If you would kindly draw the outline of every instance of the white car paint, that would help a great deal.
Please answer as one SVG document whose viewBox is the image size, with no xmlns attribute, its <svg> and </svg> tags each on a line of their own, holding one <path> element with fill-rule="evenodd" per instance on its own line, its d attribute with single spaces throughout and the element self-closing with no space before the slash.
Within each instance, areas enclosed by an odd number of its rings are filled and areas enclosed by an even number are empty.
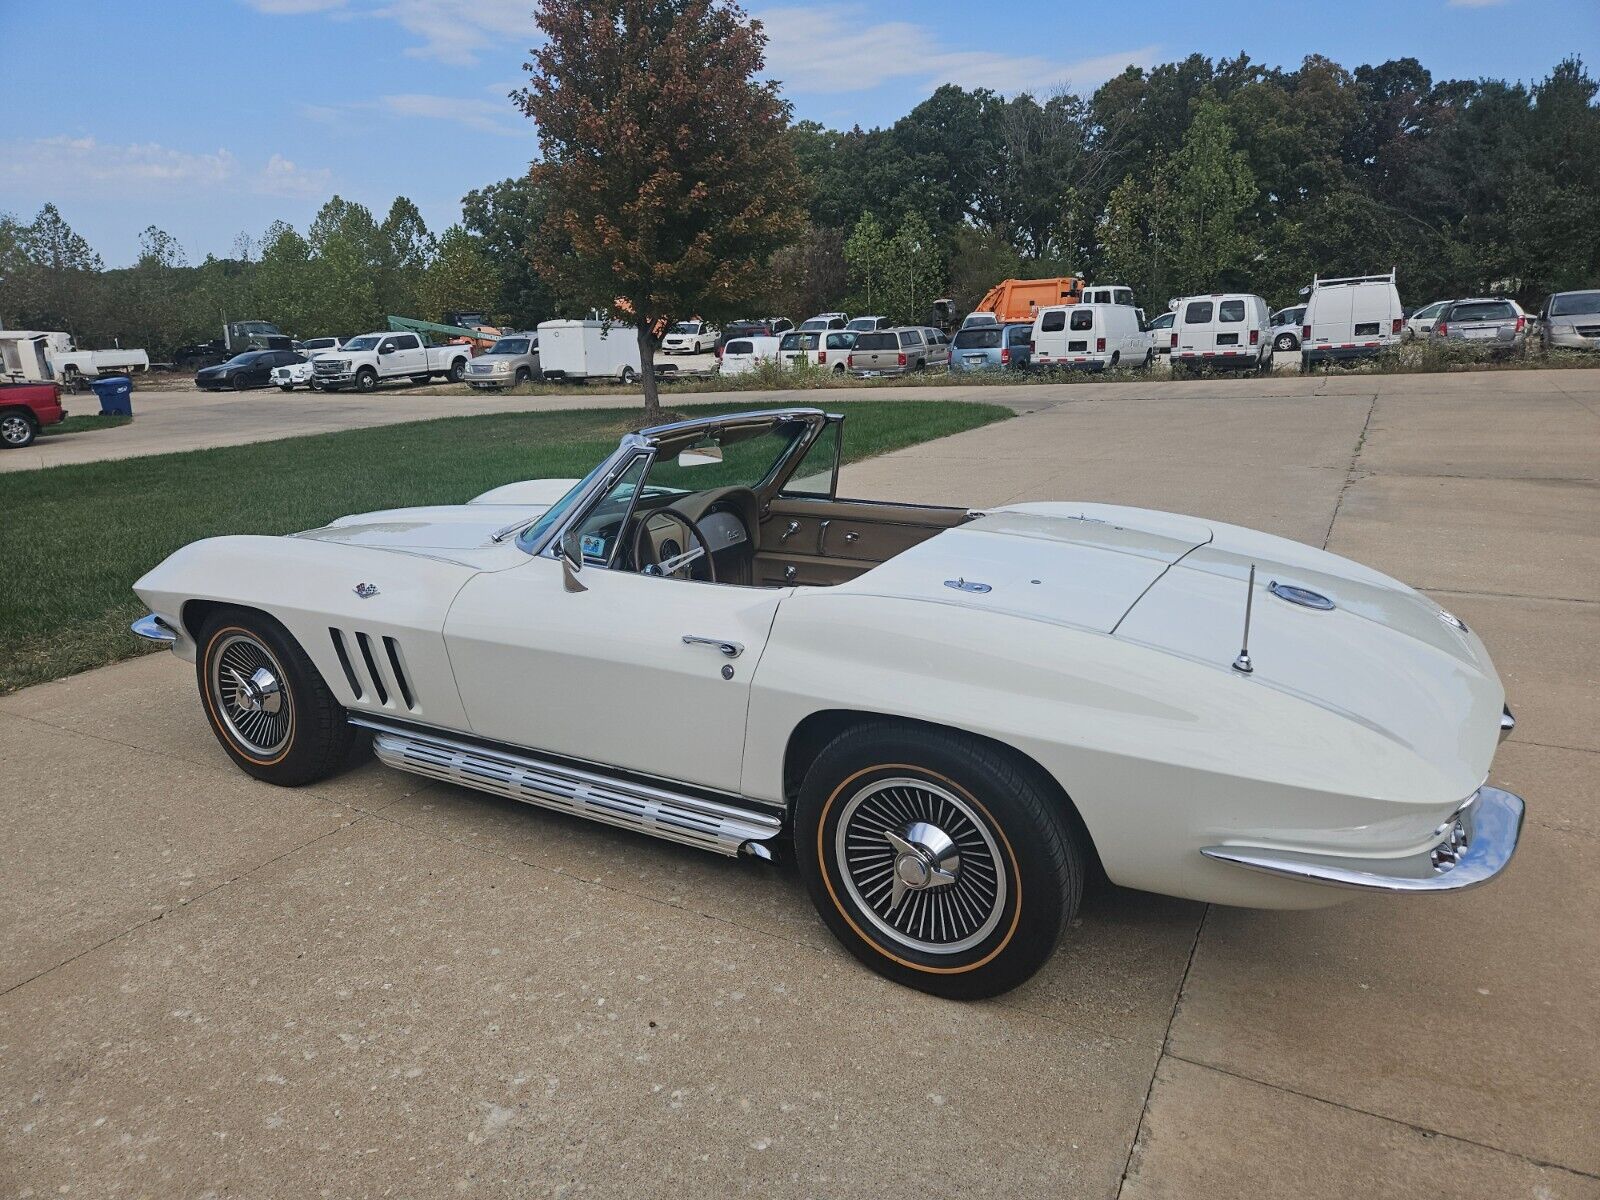
<svg viewBox="0 0 1600 1200">
<path fill-rule="evenodd" d="M 1427 339 L 1431 333 L 1438 317 L 1451 300 L 1440 300 L 1432 303 L 1418 310 L 1405 320 L 1403 338 L 1408 341 L 1418 338 Z"/>
<path fill-rule="evenodd" d="M 578 320 L 550 320 L 537 326 L 542 374 L 548 379 L 585 380 L 591 378 L 630 380 L 639 376 L 641 362 L 637 332 L 634 327 L 590 319 Z"/>
<path fill-rule="evenodd" d="M 718 330 L 704 321 L 693 320 L 676 323 L 663 337 L 661 351 L 665 354 L 698 354 L 713 348 L 717 339 Z"/>
<path fill-rule="evenodd" d="M 725 343 L 718 367 L 719 373 L 723 375 L 739 375 L 757 370 L 761 363 L 776 361 L 781 343 L 781 337 L 763 337 L 756 336 L 734 338 Z"/>
<path fill-rule="evenodd" d="M 1259 296 L 1248 294 L 1213 294 L 1185 298 L 1179 301 L 1172 330 L 1170 353 L 1174 369 L 1203 367 L 1270 370 L 1274 353 L 1271 322 L 1266 302 Z"/>
<path fill-rule="evenodd" d="M 1302 333 L 1301 357 L 1303 369 L 1319 362 L 1371 358 L 1401 344 L 1404 316 L 1394 271 L 1387 274 L 1314 280 L 1307 304 Z"/>
<path fill-rule="evenodd" d="M 180 657 L 196 655 L 185 607 L 195 600 L 247 604 L 280 620 L 351 714 L 392 717 L 783 806 L 785 753 L 800 722 L 823 711 L 891 713 L 990 738 L 1029 757 L 1057 781 L 1080 815 L 1107 874 L 1116 884 L 1218 903 L 1289 908 L 1330 905 L 1355 893 L 1207 857 L 1218 848 L 1387 877 L 1426 860 L 1456 809 L 1484 783 L 1502 726 L 1504 691 L 1481 641 L 1428 598 L 1387 576 L 1321 550 L 1244 528 L 1163 512 L 1085 502 L 1009 505 L 980 512 L 837 586 L 752 588 L 589 568 L 575 593 L 554 554 L 531 555 L 501 532 L 561 499 L 571 480 L 508 483 L 466 504 L 359 513 L 297 536 L 212 538 L 180 549 L 137 582 L 134 590 L 174 632 Z M 412 700 L 352 691 L 328 631 L 394 639 L 414 686 Z M 738 671 L 718 676 L 715 657 L 682 641 L 690 633 L 742 642 Z M 1317 612 L 1276 595 L 1280 580 L 1326 595 L 1337 607 Z M 1235 668 L 1248 610 L 1251 672 Z M 988 591 L 958 590 L 950 580 L 982 580 Z"/>
</svg>

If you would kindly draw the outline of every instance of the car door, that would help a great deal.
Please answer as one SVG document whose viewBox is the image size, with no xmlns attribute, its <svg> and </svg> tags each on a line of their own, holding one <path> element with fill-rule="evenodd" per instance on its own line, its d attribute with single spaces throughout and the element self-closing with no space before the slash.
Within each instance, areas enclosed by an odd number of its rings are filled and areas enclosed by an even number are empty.
<svg viewBox="0 0 1600 1200">
<path fill-rule="evenodd" d="M 560 561 L 540 556 L 509 570 L 479 573 L 466 584 L 451 607 L 445 629 L 447 648 L 472 730 L 478 737 L 731 793 L 739 788 L 750 683 L 768 638 L 777 607 L 792 588 L 755 588 L 650 576 L 590 564 L 577 576 L 585 591 L 566 591 Z"/>
</svg>

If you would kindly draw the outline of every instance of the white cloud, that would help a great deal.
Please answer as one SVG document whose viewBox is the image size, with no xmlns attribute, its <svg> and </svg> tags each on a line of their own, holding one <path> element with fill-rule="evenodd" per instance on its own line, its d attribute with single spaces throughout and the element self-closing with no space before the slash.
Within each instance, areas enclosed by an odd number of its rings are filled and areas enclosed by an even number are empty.
<svg viewBox="0 0 1600 1200">
<path fill-rule="evenodd" d="M 476 130 L 510 136 L 524 135 L 530 131 L 511 123 L 515 113 L 508 101 L 494 102 L 477 99 L 424 94 L 399 94 L 382 96 L 377 103 L 382 109 L 398 116 L 448 121 Z"/>
<path fill-rule="evenodd" d="M 525 48 L 538 33 L 532 19 L 533 0 L 391 0 L 386 5 L 369 10 L 372 16 L 390 19 L 421 40 L 421 44 L 405 51 L 409 56 L 435 59 L 453 65 L 474 65 L 482 51 L 499 46 L 509 38 L 519 50 Z"/>
<path fill-rule="evenodd" d="M 290 197 L 309 198 L 327 194 L 330 188 L 331 171 L 325 168 L 303 168 L 280 154 L 274 153 L 260 173 L 257 180 L 258 190 L 270 195 Z"/>
<path fill-rule="evenodd" d="M 92 137 L 56 136 L 0 143 L 0 179 L 12 185 L 57 196 L 103 195 L 108 191 L 142 197 L 158 195 L 240 193 L 279 196 L 312 196 L 328 190 L 332 173 L 325 169 L 306 169 L 276 153 L 258 170 L 249 170 L 226 147 L 210 153 L 195 153 L 152 143 L 109 144 Z"/>
<path fill-rule="evenodd" d="M 911 80 L 928 87 L 951 82 L 967 88 L 986 87 L 1008 94 L 1045 90 L 1061 85 L 1076 89 L 1090 88 L 1131 65 L 1147 66 L 1155 61 L 1158 48 L 1151 46 L 1074 61 L 988 50 L 962 50 L 950 44 L 935 27 L 907 21 L 869 21 L 867 10 L 848 5 L 821 5 L 806 7 L 782 7 L 754 13 L 768 32 L 767 75 L 781 81 L 788 92 L 835 93 L 863 91 L 894 80 Z"/>
</svg>

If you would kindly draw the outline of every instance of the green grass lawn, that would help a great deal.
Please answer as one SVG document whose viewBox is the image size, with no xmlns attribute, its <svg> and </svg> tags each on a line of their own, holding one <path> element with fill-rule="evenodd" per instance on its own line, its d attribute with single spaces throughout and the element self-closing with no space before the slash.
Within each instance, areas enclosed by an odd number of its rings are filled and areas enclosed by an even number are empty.
<svg viewBox="0 0 1600 1200">
<path fill-rule="evenodd" d="M 133 656 L 146 647 L 126 630 L 144 610 L 129 588 L 137 578 L 173 551 L 199 538 L 232 533 L 279 534 L 317 527 L 343 514 L 408 505 L 458 503 L 497 485 L 521 479 L 581 476 L 614 448 L 621 433 L 640 424 L 635 410 L 599 410 L 458 417 L 215 449 L 0 474 L 0 693 Z M 847 413 L 845 459 L 850 462 L 1007 418 L 1007 409 L 971 403 L 861 401 L 838 406 Z M 688 415 L 733 410 L 725 404 L 682 409 Z"/>
<path fill-rule="evenodd" d="M 74 434 L 112 428 L 129 424 L 132 420 L 132 416 L 122 415 L 111 415 L 103 416 L 91 414 L 68 416 L 56 425 L 45 427 L 43 436 L 54 436 L 62 434 Z"/>
</svg>

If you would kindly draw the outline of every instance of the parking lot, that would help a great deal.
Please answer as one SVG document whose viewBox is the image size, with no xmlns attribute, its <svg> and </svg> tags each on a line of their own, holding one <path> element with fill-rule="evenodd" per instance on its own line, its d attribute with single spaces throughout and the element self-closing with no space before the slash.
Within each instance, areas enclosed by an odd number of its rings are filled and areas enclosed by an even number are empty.
<svg viewBox="0 0 1600 1200">
<path fill-rule="evenodd" d="M 977 506 L 1032 499 L 1093 499 L 1194 513 L 1321 545 L 1420 586 L 1480 632 L 1520 721 L 1490 777 L 1528 800 L 1520 858 L 1492 887 L 1435 899 L 1368 899 L 1313 913 L 1230 910 L 1100 886 L 1040 976 L 1001 1000 L 962 1006 L 894 987 L 846 957 L 816 918 L 792 867 L 724 860 L 367 765 L 327 783 L 291 793 L 254 782 L 231 767 L 201 717 L 188 665 L 158 654 L 0 698 L 0 756 L 10 844 L 0 903 L 0 1186 L 17 1195 L 947 1196 L 1180 1198 L 1261 1196 L 1600 1197 L 1600 371 L 1531 371 L 929 389 L 940 398 L 1004 401 L 1017 418 L 847 468 L 845 494 Z M 197 397 L 192 401 L 137 393 L 135 424 L 91 437 L 144 436 L 139 454 L 460 412 L 566 403 L 555 397 Z M 844 403 L 851 393 L 749 393 L 749 402 Z"/>
</svg>

